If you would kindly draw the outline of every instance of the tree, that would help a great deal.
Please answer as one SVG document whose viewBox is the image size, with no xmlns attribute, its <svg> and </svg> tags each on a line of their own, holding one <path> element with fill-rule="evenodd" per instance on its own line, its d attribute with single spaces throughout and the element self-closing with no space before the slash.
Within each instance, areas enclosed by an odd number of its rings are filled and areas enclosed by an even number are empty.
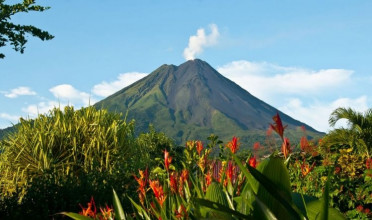
<svg viewBox="0 0 372 220">
<path fill-rule="evenodd" d="M 364 151 L 368 154 L 370 153 L 372 146 L 372 109 L 367 110 L 365 113 L 357 112 L 350 108 L 338 108 L 332 112 L 329 121 L 330 126 L 334 127 L 340 119 L 346 119 L 348 123 L 348 128 L 342 128 L 336 129 L 330 132 L 324 139 L 324 144 L 330 145 L 339 144 L 349 145 L 351 147 L 355 148 L 360 151 Z"/>
<path fill-rule="evenodd" d="M 50 40 L 54 38 L 54 36 L 45 31 L 31 25 L 25 25 L 15 24 L 10 21 L 12 16 L 18 13 L 27 13 L 31 11 L 36 11 L 41 12 L 49 9 L 49 7 L 44 7 L 39 5 L 35 5 L 35 0 L 25 0 L 21 3 L 16 4 L 12 5 L 4 4 L 5 0 L 0 0 L 0 47 L 5 47 L 9 42 L 11 46 L 12 45 L 14 50 L 23 54 L 25 49 L 25 44 L 27 43 L 26 34 L 30 34 L 35 37 L 37 37 L 42 40 Z M 2 59 L 6 56 L 2 53 L 0 53 L 0 59 Z"/>
</svg>

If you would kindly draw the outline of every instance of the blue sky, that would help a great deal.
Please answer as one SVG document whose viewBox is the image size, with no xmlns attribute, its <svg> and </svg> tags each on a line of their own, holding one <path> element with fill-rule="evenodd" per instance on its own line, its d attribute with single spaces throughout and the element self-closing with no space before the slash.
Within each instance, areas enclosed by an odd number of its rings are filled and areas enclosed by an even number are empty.
<svg viewBox="0 0 372 220">
<path fill-rule="evenodd" d="M 254 95 L 295 118 L 308 124 L 321 131 L 329 130 L 327 121 L 330 113 L 339 106 L 352 107 L 356 110 L 363 111 L 371 107 L 372 101 L 372 14 L 372 1 L 365 0 L 355 1 L 263 1 L 241 0 L 224 1 L 216 0 L 158 0 L 136 1 L 114 0 L 107 1 L 97 0 L 44 0 L 37 3 L 50 6 L 51 10 L 41 13 L 31 13 L 14 16 L 12 21 L 21 24 L 31 24 L 46 30 L 55 35 L 55 39 L 46 42 L 30 37 L 24 54 L 15 53 L 10 46 L 0 48 L 7 58 L 0 60 L 0 129 L 17 122 L 19 117 L 34 117 L 39 113 L 46 113 L 53 105 L 62 106 L 71 104 L 79 108 L 104 98 L 108 95 L 144 76 L 163 64 L 180 64 L 191 58 L 199 58 L 207 62 L 227 77 L 234 81 Z M 12 3 L 20 1 L 6 1 Z"/>
</svg>

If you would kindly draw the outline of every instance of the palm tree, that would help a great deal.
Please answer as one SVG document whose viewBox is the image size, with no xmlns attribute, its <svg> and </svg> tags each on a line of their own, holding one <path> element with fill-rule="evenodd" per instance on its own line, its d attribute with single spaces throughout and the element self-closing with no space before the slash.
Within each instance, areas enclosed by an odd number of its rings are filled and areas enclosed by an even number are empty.
<svg viewBox="0 0 372 220">
<path fill-rule="evenodd" d="M 357 112 L 350 108 L 338 108 L 333 111 L 329 119 L 330 126 L 334 127 L 340 119 L 346 119 L 348 124 L 348 128 L 341 128 L 335 129 L 328 133 L 324 139 L 324 143 L 329 146 L 336 144 L 343 144 L 348 145 L 352 147 L 361 152 L 366 152 L 369 156 L 372 146 L 372 108 L 363 113 Z"/>
</svg>

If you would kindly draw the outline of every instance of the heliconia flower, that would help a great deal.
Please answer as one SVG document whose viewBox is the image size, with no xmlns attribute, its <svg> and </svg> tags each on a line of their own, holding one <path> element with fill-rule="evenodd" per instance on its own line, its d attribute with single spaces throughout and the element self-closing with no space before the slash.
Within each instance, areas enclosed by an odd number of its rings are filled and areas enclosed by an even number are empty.
<svg viewBox="0 0 372 220">
<path fill-rule="evenodd" d="M 196 141 L 196 149 L 200 157 L 201 152 L 203 149 L 203 145 L 201 141 Z"/>
<path fill-rule="evenodd" d="M 189 175 L 189 171 L 187 169 L 183 169 L 185 170 L 182 170 L 181 177 L 184 182 L 188 181 Z"/>
<path fill-rule="evenodd" d="M 257 164 L 256 156 L 254 156 L 250 158 L 248 163 L 249 163 L 250 166 L 254 168 L 256 168 Z"/>
<path fill-rule="evenodd" d="M 372 169 L 372 158 L 368 158 L 366 161 L 366 168 L 368 169 Z"/>
<path fill-rule="evenodd" d="M 178 191 L 177 177 L 177 173 L 175 172 L 174 172 L 169 176 L 170 180 L 170 187 L 172 192 L 176 194 Z"/>
<path fill-rule="evenodd" d="M 97 212 L 95 202 L 93 197 L 92 195 L 91 200 L 88 204 L 88 206 L 89 207 L 85 208 L 80 204 L 80 206 L 82 209 L 82 211 L 78 213 L 81 215 L 90 217 L 95 218 L 96 218 L 96 214 Z"/>
<path fill-rule="evenodd" d="M 164 151 L 164 164 L 167 171 L 169 171 L 169 166 L 172 160 L 172 157 L 169 156 L 169 152 L 167 152 L 166 148 Z"/>
<path fill-rule="evenodd" d="M 280 117 L 278 111 L 277 113 L 274 117 L 273 115 L 274 126 L 273 124 L 270 124 L 270 126 L 273 130 L 277 132 L 282 139 L 282 140 L 284 139 L 283 135 L 284 131 L 287 126 L 287 125 L 283 127 L 283 125 Z"/>
<path fill-rule="evenodd" d="M 145 171 L 139 170 L 140 177 L 138 178 L 137 176 L 133 175 L 139 186 L 137 191 L 144 196 L 145 196 L 146 190 L 145 190 L 148 179 L 148 170 L 146 169 Z"/>
<path fill-rule="evenodd" d="M 291 152 L 290 143 L 288 138 L 284 138 L 282 146 L 282 152 L 285 158 L 286 159 Z"/>
<path fill-rule="evenodd" d="M 161 206 L 162 206 L 166 198 L 166 196 L 165 196 L 163 191 L 163 187 L 160 185 L 158 180 L 154 181 L 151 181 L 150 179 L 149 183 L 152 190 L 154 194 L 156 199 L 160 205 Z"/>
<path fill-rule="evenodd" d="M 234 165 L 232 161 L 229 161 L 228 165 L 227 163 L 226 174 L 226 178 L 224 182 L 225 187 L 226 186 L 228 182 L 226 181 L 230 181 L 232 183 L 230 184 L 235 184 L 237 177 L 236 173 L 237 169 L 235 165 Z"/>
<path fill-rule="evenodd" d="M 106 207 L 104 208 L 100 207 L 100 209 L 102 216 L 100 216 L 100 219 L 112 219 L 113 215 L 112 216 L 113 210 L 114 209 L 110 208 L 106 203 Z"/>
<path fill-rule="evenodd" d="M 234 154 L 238 151 L 240 144 L 238 141 L 240 140 L 238 138 L 234 136 L 231 141 L 227 144 L 227 147 L 230 148 L 231 152 Z"/>
<path fill-rule="evenodd" d="M 306 152 L 308 151 L 310 146 L 308 141 L 306 137 L 304 136 L 303 136 L 300 141 L 300 144 L 301 150 Z"/>
<path fill-rule="evenodd" d="M 212 174 L 213 173 L 209 172 L 205 175 L 206 186 L 208 187 L 212 182 Z"/>
<path fill-rule="evenodd" d="M 357 211 L 362 212 L 363 211 L 363 207 L 364 206 L 360 205 L 356 208 Z"/>
<path fill-rule="evenodd" d="M 303 177 L 304 177 L 310 173 L 313 169 L 315 165 L 315 163 L 314 161 L 311 167 L 310 167 L 308 163 L 305 162 L 305 159 L 304 159 L 302 164 L 301 166 L 301 170 Z"/>
</svg>

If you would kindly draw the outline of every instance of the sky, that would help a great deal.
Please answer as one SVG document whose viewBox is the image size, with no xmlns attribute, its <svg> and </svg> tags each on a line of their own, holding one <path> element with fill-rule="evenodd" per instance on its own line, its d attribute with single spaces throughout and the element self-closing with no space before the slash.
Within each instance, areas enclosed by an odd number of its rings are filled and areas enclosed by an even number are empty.
<svg viewBox="0 0 372 220">
<path fill-rule="evenodd" d="M 364 111 L 372 106 L 372 16 L 372 1 L 321 0 L 307 1 L 284 0 L 280 1 L 226 0 L 108 0 L 38 0 L 38 4 L 51 7 L 48 11 L 19 14 L 12 17 L 12 23 L 32 25 L 48 31 L 56 37 L 52 41 L 44 41 L 29 36 L 24 55 L 13 51 L 11 46 L 1 47 L 0 51 L 7 56 L 0 62 L 0 128 L 4 128 L 18 122 L 20 117 L 33 118 L 40 114 L 44 114 L 55 106 L 73 105 L 77 108 L 90 105 L 127 86 L 150 73 L 163 64 L 179 65 L 187 60 L 198 58 L 204 60 L 226 77 L 232 80 L 253 95 L 300 121 L 305 123 L 320 131 L 326 132 L 332 129 L 328 124 L 328 119 L 332 111 L 339 107 L 350 107 L 357 111 Z M 17 3 L 22 0 L 9 0 L 5 3 Z M 345 126 L 342 121 L 338 126 Z"/>
</svg>

